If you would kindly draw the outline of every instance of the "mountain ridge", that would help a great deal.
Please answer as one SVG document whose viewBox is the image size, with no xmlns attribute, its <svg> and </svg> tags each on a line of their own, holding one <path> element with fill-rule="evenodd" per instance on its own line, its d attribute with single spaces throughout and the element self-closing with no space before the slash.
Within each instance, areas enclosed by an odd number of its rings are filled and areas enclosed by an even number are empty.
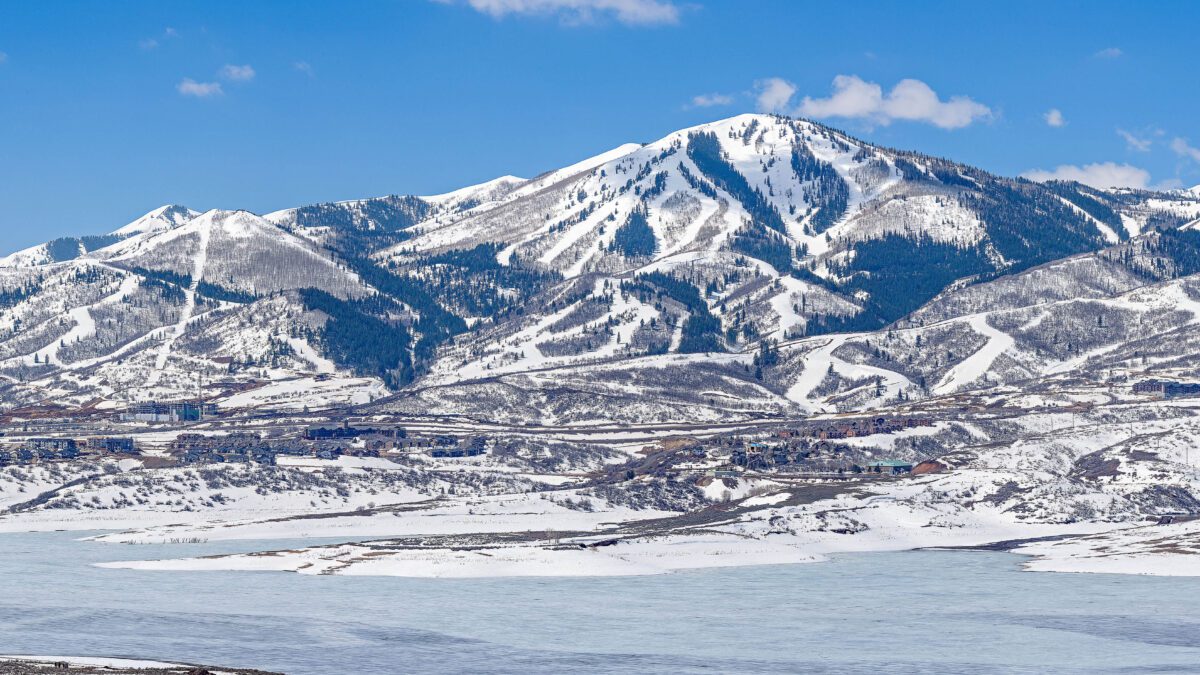
<svg viewBox="0 0 1200 675">
<path fill-rule="evenodd" d="M 1189 269 L 1192 244 L 1158 235 L 1200 220 L 1200 195 L 1096 189 L 1072 183 L 1031 183 L 912 152 L 883 148 L 811 121 L 749 114 L 683 129 L 647 144 L 627 144 L 528 180 L 508 175 L 439 195 L 381 197 L 290 208 L 259 216 L 243 211 L 194 211 L 170 204 L 152 212 L 55 261 L 48 244 L 11 255 L 0 263 L 0 325 L 13 401 L 27 402 L 65 394 L 65 400 L 182 396 L 200 379 L 249 386 L 300 378 L 288 406 L 304 406 L 303 385 L 334 373 L 348 382 L 354 402 L 366 381 L 373 397 L 414 385 L 452 386 L 470 372 L 475 379 L 598 363 L 637 365 L 643 357 L 697 363 L 725 351 L 744 371 L 713 390 L 760 387 L 762 364 L 740 359 L 779 343 L 819 334 L 872 334 L 962 291 L 1050 265 L 1055 284 L 1076 278 L 1053 263 L 1110 249 L 1134 262 L 1102 269 L 1116 279 L 1161 268 L 1160 282 Z M 98 345 L 78 362 L 108 375 L 80 378 L 49 343 L 93 340 L 85 313 L 109 314 L 143 297 L 154 311 L 130 310 L 128 331 L 112 330 L 111 347 Z M 781 395 L 796 384 L 757 397 L 779 411 L 815 405 Z M 26 329 L 37 303 L 64 307 L 66 317 Z M 223 342 L 222 355 L 241 365 L 226 367 L 203 357 L 204 346 Z M 102 279 L 68 292 L 48 280 L 72 276 Z M 365 335 L 389 344 L 387 364 L 372 355 Z M 1173 248 L 1154 257 L 1132 251 L 1129 242 Z M 908 376 L 877 373 L 906 391 L 916 385 Z M 212 342 L 214 324 L 228 337 Z M 96 383 L 121 379 L 121 388 Z"/>
</svg>

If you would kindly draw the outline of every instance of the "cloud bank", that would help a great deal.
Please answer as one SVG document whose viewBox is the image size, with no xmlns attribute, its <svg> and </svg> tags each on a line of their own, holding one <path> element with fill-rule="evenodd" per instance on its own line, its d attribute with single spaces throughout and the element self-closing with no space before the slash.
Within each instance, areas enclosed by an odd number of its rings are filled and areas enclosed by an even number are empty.
<svg viewBox="0 0 1200 675">
<path fill-rule="evenodd" d="M 796 91 L 796 87 L 791 83 L 778 77 L 760 80 L 755 83 L 757 107 L 761 112 L 785 112 L 793 95 Z"/>
<path fill-rule="evenodd" d="M 186 78 L 176 85 L 177 90 L 181 95 L 199 98 L 206 98 L 222 94 L 224 93 L 220 84 L 216 82 L 198 82 L 190 78 Z"/>
<path fill-rule="evenodd" d="M 866 81 L 855 75 L 839 75 L 833 79 L 833 92 L 826 98 L 804 97 L 792 112 L 798 115 L 817 119 L 834 118 L 857 119 L 884 126 L 896 121 L 910 121 L 926 123 L 945 129 L 958 129 L 979 121 L 991 118 L 993 114 L 990 108 L 965 96 L 953 96 L 944 100 L 926 83 L 915 79 L 903 79 L 885 94 L 880 84 Z M 758 83 L 760 110 L 766 112 L 783 112 L 789 107 L 791 98 L 796 90 L 795 85 L 780 78 L 769 78 Z"/>
<path fill-rule="evenodd" d="M 226 64 L 220 70 L 218 74 L 221 78 L 231 81 L 236 81 L 243 82 L 252 80 L 255 77 L 256 73 L 252 66 L 248 65 L 238 65 Z"/>
<path fill-rule="evenodd" d="M 733 96 L 725 94 L 716 93 L 698 95 L 692 98 L 691 103 L 691 107 L 707 107 L 724 106 L 732 104 L 734 100 Z"/>
<path fill-rule="evenodd" d="M 1181 157 L 1187 158 L 1193 161 L 1200 163 L 1200 149 L 1190 145 L 1184 138 L 1176 137 L 1171 142 L 1170 147 L 1175 153 Z"/>
<path fill-rule="evenodd" d="M 1146 170 L 1126 164 L 1117 164 L 1113 162 L 1087 164 L 1083 166 L 1069 165 L 1061 165 L 1050 171 L 1038 169 L 1025 172 L 1022 176 L 1031 180 L 1042 182 L 1050 180 L 1061 180 L 1074 181 L 1098 188 L 1126 187 L 1144 189 L 1149 185 L 1150 175 Z"/>
<path fill-rule="evenodd" d="M 497 19 L 512 15 L 552 16 L 569 25 L 576 25 L 593 23 L 602 18 L 613 18 L 622 24 L 643 26 L 652 25 L 675 24 L 679 22 L 680 12 L 679 6 L 671 0 L 465 0 L 465 4 L 477 11 Z M 458 4 L 461 0 L 434 0 L 446 4 Z"/>
</svg>

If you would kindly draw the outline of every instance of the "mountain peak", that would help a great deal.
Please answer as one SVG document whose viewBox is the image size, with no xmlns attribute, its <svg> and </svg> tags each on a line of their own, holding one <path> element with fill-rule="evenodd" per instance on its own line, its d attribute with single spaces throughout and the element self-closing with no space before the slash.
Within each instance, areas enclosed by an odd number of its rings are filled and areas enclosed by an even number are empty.
<svg viewBox="0 0 1200 675">
<path fill-rule="evenodd" d="M 526 183 L 527 179 L 511 175 L 505 175 L 478 184 L 435 195 L 419 196 L 424 201 L 438 205 L 468 201 L 490 201 L 501 195 L 506 194 L 521 184 Z"/>
<path fill-rule="evenodd" d="M 180 225 L 197 216 L 200 213 L 182 205 L 166 204 L 153 210 L 124 226 L 112 232 L 113 235 L 125 237 L 148 232 L 166 230 Z"/>
</svg>

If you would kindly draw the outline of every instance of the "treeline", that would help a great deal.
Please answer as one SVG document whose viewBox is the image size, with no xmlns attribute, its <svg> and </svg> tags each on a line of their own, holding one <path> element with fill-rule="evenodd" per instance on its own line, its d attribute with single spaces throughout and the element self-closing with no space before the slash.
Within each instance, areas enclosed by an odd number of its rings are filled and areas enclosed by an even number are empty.
<svg viewBox="0 0 1200 675">
<path fill-rule="evenodd" d="M 120 235 L 106 234 L 108 235 L 89 235 L 81 237 L 63 237 L 54 239 L 46 243 L 47 254 L 52 262 L 62 262 L 77 259 L 81 254 L 109 246 L 122 240 Z"/>
<path fill-rule="evenodd" d="M 243 304 L 253 303 L 259 297 L 253 293 L 243 290 L 230 288 L 202 280 L 197 284 L 196 293 L 212 299 L 229 302 Z"/>
<path fill-rule="evenodd" d="M 417 263 L 415 269 L 446 306 L 459 309 L 469 315 L 496 319 L 523 311 L 524 302 L 543 289 L 549 284 L 562 278 L 557 272 L 543 271 L 524 265 L 515 254 L 508 265 L 500 264 L 497 257 L 502 247 L 497 243 L 484 243 L 471 249 L 450 251 L 432 256 Z"/>
<path fill-rule="evenodd" d="M 331 235 L 328 244 L 344 257 L 357 257 L 369 254 L 404 241 L 412 235 L 407 230 L 425 218 L 430 213 L 431 205 L 418 197 L 394 195 L 350 204 L 325 203 L 303 207 L 296 211 L 296 222 L 298 226 L 308 228 L 329 228 Z"/>
<path fill-rule="evenodd" d="M 150 269 L 138 266 L 136 266 L 130 269 L 134 273 L 140 276 L 185 288 L 190 288 L 192 281 L 192 277 L 188 274 L 182 274 L 166 269 Z"/>
<path fill-rule="evenodd" d="M 824 232 L 844 215 L 848 207 L 849 187 L 832 165 L 816 158 L 804 144 L 796 143 L 791 156 L 791 166 L 799 181 L 813 184 L 811 188 L 806 188 L 807 201 L 819 209 L 809 222 L 816 233 Z"/>
<path fill-rule="evenodd" d="M 657 248 L 657 242 L 653 230 L 649 224 L 646 209 L 643 205 L 638 205 L 629 215 L 624 223 L 615 231 L 613 239 L 609 246 L 609 252 L 618 252 L 627 258 L 652 256 Z"/>
<path fill-rule="evenodd" d="M 622 282 L 622 291 L 637 295 L 644 303 L 651 297 L 661 298 L 666 297 L 684 306 L 689 314 L 681 329 L 680 353 L 725 352 L 721 337 L 721 321 L 712 314 L 697 287 L 685 280 L 660 272 L 651 272 L 637 275 L 633 281 Z"/>
<path fill-rule="evenodd" d="M 306 288 L 299 291 L 304 306 L 310 311 L 319 311 L 329 317 L 323 328 L 307 336 L 321 346 L 325 355 L 338 364 L 353 370 L 357 375 L 380 377 L 389 387 L 398 388 L 412 381 L 414 374 L 409 349 L 411 335 L 403 325 L 383 320 L 371 312 L 379 310 L 378 299 L 365 301 L 343 300 L 318 289 Z"/>
<path fill-rule="evenodd" d="M 917 309 L 960 278 L 988 274 L 993 268 L 984 250 L 978 247 L 963 249 L 925 237 L 915 240 L 889 233 L 882 238 L 857 243 L 852 263 L 831 264 L 830 272 L 846 279 L 834 286 L 838 291 L 851 296 L 864 291 L 867 295 L 862 312 L 852 316 L 819 316 L 811 318 L 809 334 L 836 332 L 874 330 L 899 319 Z"/>
<path fill-rule="evenodd" d="M 751 223 L 740 228 L 734 233 L 729 242 L 730 248 L 734 251 L 766 262 L 782 274 L 786 274 L 792 269 L 793 261 L 793 251 L 791 246 L 783 236 L 773 231 L 768 230 L 755 223 Z"/>
<path fill-rule="evenodd" d="M 0 289 L 0 308 L 10 308 L 35 295 L 41 291 L 42 287 L 40 282 L 31 280 L 13 288 Z"/>
<path fill-rule="evenodd" d="M 1061 181 L 1049 181 L 1042 184 L 1046 188 L 1067 200 L 1097 220 L 1107 225 L 1123 239 L 1128 237 L 1119 215 L 1109 206 L 1090 194 L 1080 189 L 1078 184 Z"/>
<path fill-rule="evenodd" d="M 724 190 L 736 199 L 749 214 L 752 220 L 756 223 L 781 233 L 786 233 L 786 227 L 779 213 L 759 190 L 751 187 L 745 177 L 736 170 L 734 166 L 724 159 L 719 141 L 714 133 L 697 133 L 690 136 L 687 151 L 688 155 L 700 171 L 718 187 Z"/>
</svg>

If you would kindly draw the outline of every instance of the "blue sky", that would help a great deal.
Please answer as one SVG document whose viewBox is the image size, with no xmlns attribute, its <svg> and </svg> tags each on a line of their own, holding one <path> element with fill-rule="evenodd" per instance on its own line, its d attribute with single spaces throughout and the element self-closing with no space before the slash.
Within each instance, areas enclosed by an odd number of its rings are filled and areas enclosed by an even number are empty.
<svg viewBox="0 0 1200 675">
<path fill-rule="evenodd" d="M 629 141 L 650 141 L 682 127 L 757 109 L 809 115 L 877 143 L 944 156 L 1004 174 L 1058 175 L 1099 182 L 1164 187 L 1200 184 L 1200 92 L 1194 47 L 1200 3 L 1020 2 L 819 2 L 752 0 L 397 0 L 348 3 L 128 2 L 4 3 L 0 16 L 0 249 L 7 251 L 60 235 L 106 232 L 163 203 L 267 211 L 306 203 L 396 193 L 435 194 L 504 174 L 531 176 Z"/>
</svg>

